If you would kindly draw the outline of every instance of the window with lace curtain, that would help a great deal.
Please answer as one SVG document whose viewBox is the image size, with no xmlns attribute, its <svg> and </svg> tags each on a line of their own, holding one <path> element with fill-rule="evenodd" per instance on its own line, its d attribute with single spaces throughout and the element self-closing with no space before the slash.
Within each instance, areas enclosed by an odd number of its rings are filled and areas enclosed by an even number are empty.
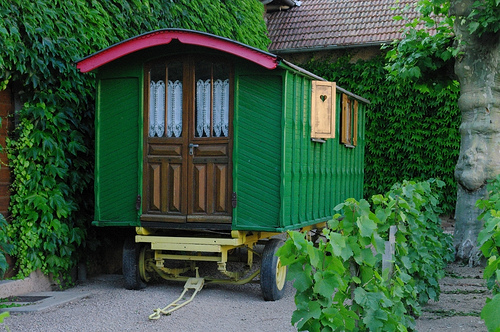
<svg viewBox="0 0 500 332">
<path fill-rule="evenodd" d="M 149 137 L 167 137 L 171 138 L 182 137 L 183 121 L 183 94 L 187 93 L 184 84 L 188 87 L 194 86 L 194 137 L 229 137 L 229 102 L 230 97 L 229 66 L 225 64 L 204 60 L 194 62 L 189 62 L 194 65 L 194 84 L 184 82 L 183 61 L 157 63 L 152 65 L 149 73 L 150 77 L 149 84 Z"/>
<path fill-rule="evenodd" d="M 195 119 L 195 137 L 228 137 L 229 133 L 229 71 L 226 65 L 202 60 L 197 62 L 195 70 L 196 90 L 195 98 L 196 102 Z"/>
<path fill-rule="evenodd" d="M 149 137 L 181 137 L 182 133 L 183 109 L 183 67 L 182 62 L 173 62 L 166 64 L 157 64 L 151 67 L 150 73 L 149 94 Z"/>
</svg>

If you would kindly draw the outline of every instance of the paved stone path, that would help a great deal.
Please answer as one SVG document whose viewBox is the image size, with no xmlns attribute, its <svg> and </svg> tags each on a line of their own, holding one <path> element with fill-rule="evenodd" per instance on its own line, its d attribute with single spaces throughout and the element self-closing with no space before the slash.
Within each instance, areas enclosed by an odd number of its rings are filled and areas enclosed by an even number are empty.
<svg viewBox="0 0 500 332">
<path fill-rule="evenodd" d="M 473 268 L 454 263 L 446 267 L 446 276 L 440 281 L 441 291 L 440 300 L 437 302 L 430 301 L 423 309 L 422 315 L 417 321 L 417 330 L 420 332 L 431 332 L 450 331 L 457 332 L 461 331 L 474 332 L 486 332 L 487 330 L 483 320 L 479 316 L 482 309 L 485 303 L 486 297 L 491 296 L 491 292 L 486 288 L 486 282 L 482 277 L 483 268 L 479 267 Z"/>
</svg>

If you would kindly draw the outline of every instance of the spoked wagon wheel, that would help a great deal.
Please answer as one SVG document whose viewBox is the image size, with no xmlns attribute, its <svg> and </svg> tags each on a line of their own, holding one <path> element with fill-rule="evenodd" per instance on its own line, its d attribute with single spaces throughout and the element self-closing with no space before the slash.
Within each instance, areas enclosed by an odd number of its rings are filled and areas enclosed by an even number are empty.
<svg viewBox="0 0 500 332">
<path fill-rule="evenodd" d="M 154 259 L 155 253 L 154 255 L 154 251 L 151 250 L 151 245 L 149 244 L 143 244 L 140 250 L 138 262 L 139 273 L 140 279 L 146 283 L 150 281 L 152 275 L 150 269 L 149 271 L 147 266 L 150 260 Z"/>
<path fill-rule="evenodd" d="M 125 289 L 132 289 L 136 290 L 145 288 L 146 284 L 142 281 L 140 277 L 139 266 L 139 258 L 140 250 L 139 252 L 140 245 L 134 241 L 134 238 L 127 238 L 124 243 L 123 252 L 123 262 L 122 268 L 125 281 Z"/>
<path fill-rule="evenodd" d="M 287 267 L 282 265 L 279 258 L 276 255 L 277 250 L 283 245 L 283 241 L 278 239 L 270 239 L 265 246 L 262 257 L 261 266 L 260 279 L 261 289 L 264 300 L 269 301 L 275 301 L 280 299 L 284 296 L 286 281 Z"/>
</svg>

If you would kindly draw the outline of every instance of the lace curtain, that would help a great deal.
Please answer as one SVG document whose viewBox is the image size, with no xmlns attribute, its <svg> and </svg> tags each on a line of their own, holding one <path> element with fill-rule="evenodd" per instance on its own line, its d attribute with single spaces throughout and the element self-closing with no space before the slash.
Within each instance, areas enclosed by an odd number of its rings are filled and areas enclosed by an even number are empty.
<svg viewBox="0 0 500 332">
<path fill-rule="evenodd" d="M 210 79 L 206 80 L 207 81 L 198 80 L 196 86 L 196 137 L 210 137 L 210 110 L 211 102 Z"/>
<path fill-rule="evenodd" d="M 213 106 L 211 98 L 211 85 L 210 80 L 198 80 L 196 86 L 196 137 L 227 137 L 229 133 L 229 79 L 223 80 L 218 79 L 214 82 L 213 95 Z M 182 131 L 182 84 L 179 80 L 173 81 L 168 81 L 167 90 L 164 81 L 160 80 L 156 82 L 150 81 L 149 137 L 181 137 Z M 165 91 L 168 91 L 167 102 L 167 112 L 165 112 Z M 211 105 L 213 108 L 213 116 L 210 120 L 210 111 Z M 213 133 L 210 133 L 211 122 L 213 125 Z"/>
<path fill-rule="evenodd" d="M 229 119 L 229 80 L 227 79 L 223 81 L 219 79 L 214 82 L 213 96 L 213 134 L 210 133 L 210 127 L 211 121 L 210 117 L 211 95 L 211 91 L 210 80 L 198 80 L 196 86 L 196 137 L 228 137 Z"/>
<path fill-rule="evenodd" d="M 229 80 L 227 79 L 223 81 L 219 79 L 215 81 L 214 86 L 214 95 L 213 116 L 213 120 L 214 136 L 217 137 L 228 137 L 229 119 Z"/>
<path fill-rule="evenodd" d="M 149 137 L 165 137 L 165 82 L 161 80 L 157 81 L 158 82 L 151 81 L 150 87 L 149 133 Z M 177 80 L 175 81 L 168 81 L 168 101 L 166 137 L 180 137 L 182 133 L 182 82 Z"/>
<path fill-rule="evenodd" d="M 182 103 L 182 82 L 176 80 L 175 82 L 169 81 L 168 86 L 168 109 L 167 113 L 168 117 L 167 126 L 167 137 L 180 137 L 182 132 L 182 114 L 183 110 Z"/>
</svg>

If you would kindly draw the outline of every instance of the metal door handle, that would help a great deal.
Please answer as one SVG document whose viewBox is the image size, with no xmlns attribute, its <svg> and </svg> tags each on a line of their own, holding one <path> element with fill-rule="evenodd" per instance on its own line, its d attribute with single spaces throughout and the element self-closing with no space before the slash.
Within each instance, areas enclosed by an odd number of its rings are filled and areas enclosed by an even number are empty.
<svg viewBox="0 0 500 332">
<path fill-rule="evenodd" d="M 196 148 L 200 147 L 198 146 L 200 145 L 191 143 L 188 145 L 189 149 L 189 155 L 193 155 L 194 153 L 193 149 Z"/>
</svg>

